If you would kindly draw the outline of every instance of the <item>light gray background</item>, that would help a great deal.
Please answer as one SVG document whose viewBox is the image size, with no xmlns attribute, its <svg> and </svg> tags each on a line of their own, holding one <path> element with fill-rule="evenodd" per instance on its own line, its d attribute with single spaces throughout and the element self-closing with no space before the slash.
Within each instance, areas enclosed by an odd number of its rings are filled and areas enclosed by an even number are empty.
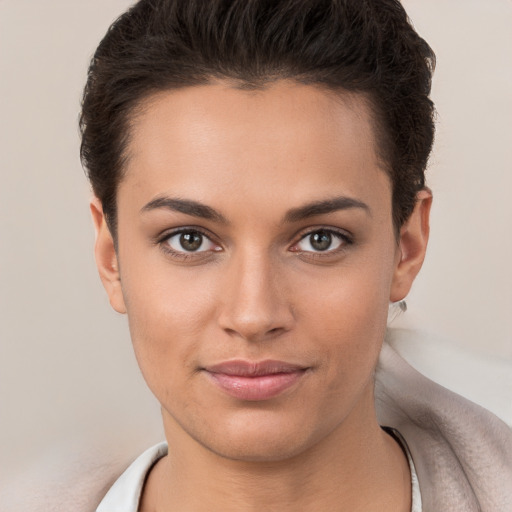
<svg viewBox="0 0 512 512">
<path fill-rule="evenodd" d="M 88 213 L 89 189 L 79 162 L 77 121 L 80 97 L 89 58 L 111 21 L 130 4 L 123 0 L 0 0 L 0 473 L 0 478 L 10 477 L 52 454 L 66 451 L 78 439 L 101 439 L 114 450 L 129 444 L 136 451 L 160 436 L 158 408 L 144 385 L 133 358 L 125 319 L 111 311 L 98 278 L 93 258 L 93 232 Z M 399 322 L 449 338 L 453 345 L 512 364 L 512 98 L 512 2 L 508 0 L 406 0 L 404 4 L 419 32 L 429 41 L 439 57 L 433 94 L 439 112 L 437 141 L 428 176 L 435 195 L 431 242 L 425 266 L 408 300 L 409 312 Z"/>
</svg>

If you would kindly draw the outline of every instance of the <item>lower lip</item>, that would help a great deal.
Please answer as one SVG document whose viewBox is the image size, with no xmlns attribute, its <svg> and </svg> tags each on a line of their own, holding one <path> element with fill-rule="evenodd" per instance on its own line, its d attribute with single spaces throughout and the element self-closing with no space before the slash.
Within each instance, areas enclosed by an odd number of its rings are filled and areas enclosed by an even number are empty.
<svg viewBox="0 0 512 512">
<path fill-rule="evenodd" d="M 304 374 L 306 370 L 302 370 L 289 373 L 282 373 L 265 375 L 250 377 L 217 373 L 207 372 L 213 382 L 229 395 L 241 400 L 254 401 L 261 401 L 270 399 L 276 397 L 296 384 Z"/>
</svg>

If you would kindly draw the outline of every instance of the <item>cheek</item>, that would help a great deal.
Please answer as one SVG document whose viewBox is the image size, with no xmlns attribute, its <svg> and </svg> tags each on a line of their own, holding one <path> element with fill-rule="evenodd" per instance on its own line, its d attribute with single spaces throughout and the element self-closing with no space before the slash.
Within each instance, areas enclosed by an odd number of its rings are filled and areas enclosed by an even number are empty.
<svg viewBox="0 0 512 512">
<path fill-rule="evenodd" d="M 301 307 L 302 311 L 307 317 L 319 319 L 315 323 L 323 326 L 327 329 L 339 329 L 343 332 L 366 332 L 373 324 L 382 325 L 387 317 L 390 290 L 393 273 L 393 259 L 390 251 L 382 251 L 382 254 L 390 254 L 386 259 L 370 255 L 355 262 L 331 269 L 327 272 L 323 269 L 314 273 L 303 275 L 300 283 L 296 279 L 295 294 L 298 304 L 307 304 L 307 308 Z"/>
<path fill-rule="evenodd" d="M 323 361 L 328 367 L 328 378 L 334 388 L 339 379 L 351 381 L 355 386 L 363 385 L 372 374 L 378 357 L 386 329 L 389 300 L 389 293 L 392 276 L 392 262 L 379 262 L 377 258 L 372 265 L 368 264 L 336 269 L 328 278 L 313 279 L 300 289 L 308 291 L 302 293 L 298 301 L 309 306 L 302 309 L 300 319 L 306 339 L 314 340 L 310 349 L 323 354 Z"/>
<path fill-rule="evenodd" d="M 213 315 L 216 299 L 215 284 L 205 271 L 172 267 L 164 262 L 130 269 L 129 263 L 122 268 L 127 277 L 123 282 L 123 292 L 128 315 L 131 336 L 136 356 L 142 372 L 150 388 L 158 395 L 158 382 L 166 382 L 171 385 L 176 375 L 192 375 L 195 368 L 196 358 L 205 330 Z"/>
</svg>

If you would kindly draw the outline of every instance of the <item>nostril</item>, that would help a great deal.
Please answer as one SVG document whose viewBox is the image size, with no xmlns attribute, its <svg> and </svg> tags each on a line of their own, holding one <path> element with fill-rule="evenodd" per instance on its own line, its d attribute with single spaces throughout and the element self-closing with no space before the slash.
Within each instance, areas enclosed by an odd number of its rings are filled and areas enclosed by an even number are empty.
<svg viewBox="0 0 512 512">
<path fill-rule="evenodd" d="M 273 328 L 268 331 L 267 332 L 267 336 L 273 336 L 271 337 L 284 333 L 285 331 L 286 330 L 282 327 L 275 327 L 277 328 Z"/>
<path fill-rule="evenodd" d="M 268 329 L 269 330 L 263 329 L 253 329 L 253 330 L 245 328 L 240 327 L 239 329 L 226 327 L 225 326 L 224 330 L 228 335 L 233 336 L 240 336 L 248 341 L 262 341 L 267 340 L 274 339 L 285 333 L 287 329 L 283 327 L 279 327 Z"/>
</svg>

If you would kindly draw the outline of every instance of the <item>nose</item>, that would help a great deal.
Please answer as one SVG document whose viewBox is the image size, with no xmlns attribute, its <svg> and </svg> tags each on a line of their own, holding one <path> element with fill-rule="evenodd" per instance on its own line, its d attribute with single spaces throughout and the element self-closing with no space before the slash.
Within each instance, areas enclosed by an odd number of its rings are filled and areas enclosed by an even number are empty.
<svg viewBox="0 0 512 512">
<path fill-rule="evenodd" d="M 275 338 L 292 329 L 295 320 L 292 305 L 287 294 L 283 272 L 279 270 L 279 265 L 269 256 L 262 254 L 252 254 L 232 259 L 230 266 L 227 281 L 221 301 L 221 307 L 219 318 L 220 327 L 229 334 L 251 342 L 263 341 Z"/>
</svg>

